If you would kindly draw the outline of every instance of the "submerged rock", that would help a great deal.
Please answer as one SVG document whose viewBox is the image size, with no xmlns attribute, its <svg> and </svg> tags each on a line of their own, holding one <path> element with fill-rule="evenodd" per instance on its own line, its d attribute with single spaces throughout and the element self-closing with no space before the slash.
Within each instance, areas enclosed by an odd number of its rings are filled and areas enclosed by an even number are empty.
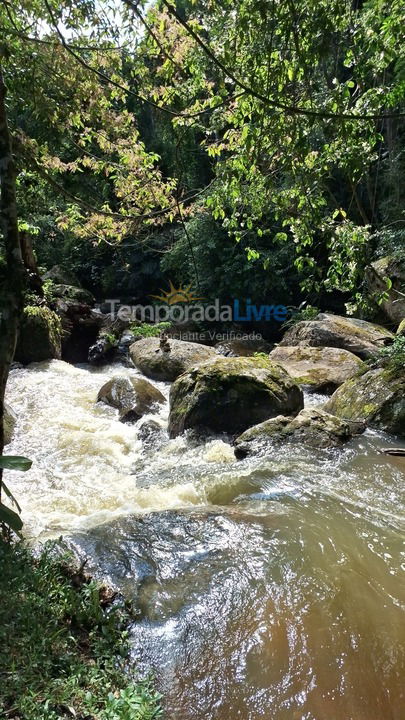
<svg viewBox="0 0 405 720">
<path fill-rule="evenodd" d="M 360 377 L 349 379 L 336 391 L 324 406 L 325 410 L 347 420 L 358 420 L 368 425 L 390 433 L 405 437 L 405 368 L 395 371 L 389 368 L 372 368 Z"/>
<path fill-rule="evenodd" d="M 24 309 L 21 321 L 19 336 L 14 359 L 19 362 L 25 365 L 35 362 L 40 362 L 49 359 L 61 359 L 61 323 L 57 314 L 45 306 L 27 306 Z"/>
<path fill-rule="evenodd" d="M 337 417 L 319 408 L 309 408 L 301 411 L 295 418 L 280 416 L 266 421 L 250 428 L 237 438 L 235 442 L 235 454 L 237 458 L 241 459 L 251 454 L 262 453 L 272 445 L 282 443 L 301 443 L 316 448 L 329 448 L 340 447 L 355 435 L 364 431 L 365 425 L 361 423 L 344 422 Z"/>
<path fill-rule="evenodd" d="M 4 430 L 4 445 L 8 445 L 11 441 L 17 419 L 17 418 L 13 410 L 5 403 L 4 408 L 3 424 Z"/>
<path fill-rule="evenodd" d="M 371 264 L 366 270 L 366 280 L 370 294 L 374 300 L 383 311 L 389 320 L 396 324 L 400 322 L 405 315 L 405 260 L 396 258 L 393 256 L 386 256 Z M 390 280 L 391 288 L 387 287 L 387 280 Z"/>
<path fill-rule="evenodd" d="M 156 380 L 173 381 L 191 367 L 207 360 L 211 357 L 215 357 L 216 354 L 213 348 L 203 345 L 169 338 L 168 344 L 170 349 L 166 352 L 161 350 L 159 338 L 145 338 L 136 342 L 130 347 L 129 351 L 131 359 L 136 367 L 144 374 L 149 377 Z"/>
<path fill-rule="evenodd" d="M 299 412 L 303 406 L 303 393 L 299 387 L 282 367 L 266 358 L 231 358 L 217 357 L 191 369 L 178 378 L 171 388 L 170 399 L 169 434 L 173 438 L 187 429 L 192 428 L 233 434 L 281 413 L 293 415 Z"/>
<path fill-rule="evenodd" d="M 117 376 L 108 381 L 99 391 L 97 399 L 98 402 L 103 402 L 119 410 L 119 419 L 123 422 L 135 422 L 148 413 L 157 412 L 161 404 L 165 402 L 165 399 L 161 392 L 145 379 L 141 378 L 130 378 L 122 376 Z"/>
<path fill-rule="evenodd" d="M 362 320 L 335 315 L 328 313 L 321 313 L 313 320 L 300 322 L 288 330 L 279 346 L 294 346 L 342 348 L 364 359 L 371 357 L 377 353 L 382 347 L 393 339 L 393 334 L 381 326 Z"/>
<path fill-rule="evenodd" d="M 270 359 L 280 364 L 294 379 L 298 384 L 309 386 L 312 391 L 332 393 L 345 381 L 360 371 L 365 369 L 364 363 L 354 354 L 344 349 L 324 347 L 278 346 L 270 354 Z"/>
</svg>

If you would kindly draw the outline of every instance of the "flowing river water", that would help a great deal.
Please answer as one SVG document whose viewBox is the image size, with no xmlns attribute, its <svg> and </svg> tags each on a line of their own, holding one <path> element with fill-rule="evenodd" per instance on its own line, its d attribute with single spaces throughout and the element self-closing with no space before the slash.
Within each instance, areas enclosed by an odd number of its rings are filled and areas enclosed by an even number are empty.
<svg viewBox="0 0 405 720">
<path fill-rule="evenodd" d="M 270 455 L 237 461 L 225 437 L 199 442 L 183 437 L 169 440 L 166 433 L 168 406 L 152 418 L 160 424 L 148 437 L 142 425 L 149 417 L 132 426 L 119 423 L 116 410 L 94 402 L 102 384 L 115 374 L 140 374 L 136 371 L 114 366 L 96 370 L 54 361 L 12 371 L 6 398 L 19 417 L 15 438 L 6 453 L 29 455 L 35 461 L 29 473 L 7 473 L 7 481 L 22 505 L 26 533 L 34 539 L 67 535 L 74 547 L 88 555 L 91 567 L 131 598 L 140 613 L 131 630 L 133 654 L 142 673 L 152 669 L 164 699 L 165 717 L 169 720 L 399 720 L 405 719 L 405 599 L 403 539 L 405 459 L 385 456 L 378 450 L 387 445 L 405 446 L 397 440 L 369 431 L 338 451 L 315 451 L 298 445 L 275 448 Z M 162 383 L 155 383 L 167 397 L 169 387 Z M 321 402 L 323 398 L 311 396 L 309 403 Z"/>
</svg>

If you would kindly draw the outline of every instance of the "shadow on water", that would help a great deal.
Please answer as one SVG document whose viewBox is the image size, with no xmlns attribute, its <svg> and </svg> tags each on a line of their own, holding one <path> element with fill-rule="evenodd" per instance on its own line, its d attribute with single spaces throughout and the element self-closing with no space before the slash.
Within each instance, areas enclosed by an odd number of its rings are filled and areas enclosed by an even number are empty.
<svg viewBox="0 0 405 720">
<path fill-rule="evenodd" d="M 117 586 L 133 599 L 141 614 L 132 629 L 133 653 L 141 668 L 153 668 L 164 696 L 167 717 L 174 720 L 243 718 L 306 719 L 401 720 L 405 701 L 403 688 L 405 632 L 403 617 L 404 592 L 400 595 L 399 572 L 401 544 L 400 532 L 356 516 L 339 502 L 316 496 L 298 500 L 289 496 L 272 501 L 253 501 L 237 508 L 202 511 L 153 513 L 142 518 L 130 517 L 93 529 L 85 536 L 78 536 L 73 540 Z"/>
</svg>

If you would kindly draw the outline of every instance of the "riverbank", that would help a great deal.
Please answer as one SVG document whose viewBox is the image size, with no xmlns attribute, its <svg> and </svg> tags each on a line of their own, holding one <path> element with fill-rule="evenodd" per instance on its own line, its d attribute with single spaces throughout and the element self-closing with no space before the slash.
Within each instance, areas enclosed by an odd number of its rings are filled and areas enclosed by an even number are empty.
<svg viewBox="0 0 405 720">
<path fill-rule="evenodd" d="M 132 617 L 124 603 L 114 600 L 114 594 L 87 578 L 82 571 L 73 571 L 69 564 L 70 558 L 61 545 L 47 544 L 36 559 L 22 544 L 12 545 L 0 544 L 0 673 L 1 677 L 0 710 L 1 717 L 13 720 L 63 720 L 70 718 L 86 720 L 154 720 L 160 717 L 159 699 L 147 681 L 136 681 L 128 661 L 127 627 Z"/>
</svg>

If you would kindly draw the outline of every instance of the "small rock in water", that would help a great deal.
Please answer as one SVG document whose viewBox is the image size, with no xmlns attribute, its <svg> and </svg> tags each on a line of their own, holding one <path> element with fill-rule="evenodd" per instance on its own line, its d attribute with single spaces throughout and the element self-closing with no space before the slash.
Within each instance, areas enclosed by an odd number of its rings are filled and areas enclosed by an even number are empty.
<svg viewBox="0 0 405 720">
<path fill-rule="evenodd" d="M 381 452 L 388 455 L 399 456 L 405 456 L 405 448 L 382 448 Z"/>
<path fill-rule="evenodd" d="M 98 394 L 97 401 L 102 402 L 118 409 L 120 413 L 119 419 L 123 422 L 136 422 L 145 414 L 157 411 L 159 405 L 165 402 L 165 399 L 161 392 L 145 379 L 141 378 L 120 377 L 113 378 L 103 385 Z"/>
</svg>

